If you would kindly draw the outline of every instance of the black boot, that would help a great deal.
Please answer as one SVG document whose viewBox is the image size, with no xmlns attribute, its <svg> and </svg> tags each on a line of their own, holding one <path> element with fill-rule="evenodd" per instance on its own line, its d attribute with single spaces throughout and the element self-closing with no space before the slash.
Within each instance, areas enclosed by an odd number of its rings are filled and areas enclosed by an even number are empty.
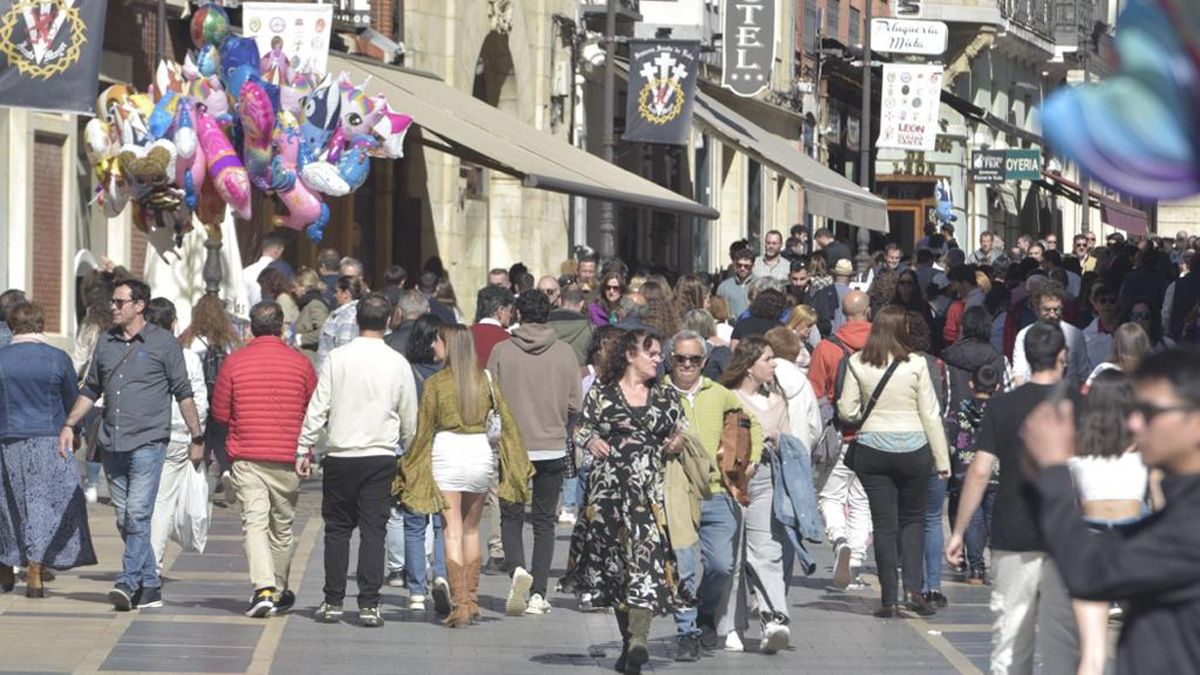
<svg viewBox="0 0 1200 675">
<path fill-rule="evenodd" d="M 641 666 L 648 662 L 649 657 L 648 648 L 648 637 L 652 616 L 651 612 L 646 609 L 633 607 L 629 609 L 629 646 L 624 674 L 629 675 L 641 675 Z"/>
<path fill-rule="evenodd" d="M 628 612 L 620 609 L 615 609 L 614 613 L 622 639 L 622 648 L 621 653 L 614 666 L 614 670 L 619 673 L 625 672 L 628 659 L 629 645 L 629 617 Z"/>
<path fill-rule="evenodd" d="M 904 604 L 906 609 L 922 617 L 933 616 L 937 611 L 922 592 L 916 591 L 907 594 L 907 602 Z"/>
</svg>

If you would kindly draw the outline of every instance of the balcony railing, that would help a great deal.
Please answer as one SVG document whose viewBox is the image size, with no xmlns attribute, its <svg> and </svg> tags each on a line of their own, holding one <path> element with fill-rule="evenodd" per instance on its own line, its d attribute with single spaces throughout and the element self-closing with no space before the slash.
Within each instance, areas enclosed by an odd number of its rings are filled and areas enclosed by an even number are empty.
<svg viewBox="0 0 1200 675">
<path fill-rule="evenodd" d="M 1052 19 L 1052 6 L 1055 0 L 996 0 L 1003 17 L 1018 26 L 1048 39 L 1052 39 L 1054 34 Z"/>
</svg>

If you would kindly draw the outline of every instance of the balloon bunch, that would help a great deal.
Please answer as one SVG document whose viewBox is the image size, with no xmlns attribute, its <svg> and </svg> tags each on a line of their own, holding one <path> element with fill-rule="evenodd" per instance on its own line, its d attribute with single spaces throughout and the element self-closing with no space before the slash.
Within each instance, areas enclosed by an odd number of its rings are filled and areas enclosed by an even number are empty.
<svg viewBox="0 0 1200 675">
<path fill-rule="evenodd" d="M 392 109 L 383 96 L 369 97 L 343 73 L 336 78 L 298 70 L 278 49 L 261 56 L 254 39 L 231 36 L 228 17 L 222 8 L 211 3 L 198 9 L 191 20 L 191 36 L 196 50 L 181 64 L 160 62 L 150 93 L 139 93 L 121 84 L 107 88 L 97 99 L 97 116 L 86 125 L 85 142 L 98 183 L 96 199 L 113 218 L 132 200 L 135 223 L 145 231 L 173 227 L 177 246 L 190 228 L 193 214 L 212 231 L 224 220 L 227 205 L 243 221 L 252 217 L 251 190 L 276 196 L 286 213 L 275 218 L 275 225 L 304 231 L 314 241 L 320 241 L 330 213 L 323 197 L 347 195 L 361 186 L 369 175 L 369 157 L 401 158 L 404 139 L 413 119 Z"/>
<path fill-rule="evenodd" d="M 1120 71 L 1102 83 L 1068 88 L 1049 98 L 1042 108 L 1042 124 L 1048 140 L 1063 155 L 1077 162 L 1083 171 L 1111 187 L 1149 199 L 1181 199 L 1200 192 L 1200 120 L 1195 113 L 1200 107 L 1200 14 L 1196 0 L 1133 0 L 1119 17 L 1115 35 Z"/>
</svg>

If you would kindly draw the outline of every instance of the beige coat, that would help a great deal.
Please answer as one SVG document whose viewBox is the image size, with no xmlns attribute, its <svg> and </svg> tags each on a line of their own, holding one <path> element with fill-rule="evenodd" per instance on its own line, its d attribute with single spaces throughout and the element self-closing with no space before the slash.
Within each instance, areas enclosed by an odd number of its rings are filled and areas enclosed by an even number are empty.
<svg viewBox="0 0 1200 675">
<path fill-rule="evenodd" d="M 940 415 L 937 395 L 924 358 L 914 353 L 899 365 L 886 385 L 869 417 L 858 431 L 863 432 L 924 432 L 929 442 L 936 469 L 940 471 L 950 471 L 947 437 Z M 848 421 L 856 423 L 886 369 L 864 364 L 859 351 L 850 357 L 845 384 L 838 402 L 839 414 Z"/>
</svg>

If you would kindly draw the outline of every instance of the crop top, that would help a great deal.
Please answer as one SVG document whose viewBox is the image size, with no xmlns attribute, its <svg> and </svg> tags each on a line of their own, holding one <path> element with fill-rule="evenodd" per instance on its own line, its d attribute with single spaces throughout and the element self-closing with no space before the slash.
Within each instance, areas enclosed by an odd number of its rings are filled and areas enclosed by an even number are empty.
<svg viewBox="0 0 1200 675">
<path fill-rule="evenodd" d="M 1116 457 L 1100 457 L 1096 456 L 1072 457 L 1069 461 L 1069 468 L 1081 502 L 1105 500 L 1128 500 L 1141 501 L 1145 498 L 1148 481 L 1148 469 L 1143 462 L 1140 452 L 1128 452 Z"/>
</svg>

